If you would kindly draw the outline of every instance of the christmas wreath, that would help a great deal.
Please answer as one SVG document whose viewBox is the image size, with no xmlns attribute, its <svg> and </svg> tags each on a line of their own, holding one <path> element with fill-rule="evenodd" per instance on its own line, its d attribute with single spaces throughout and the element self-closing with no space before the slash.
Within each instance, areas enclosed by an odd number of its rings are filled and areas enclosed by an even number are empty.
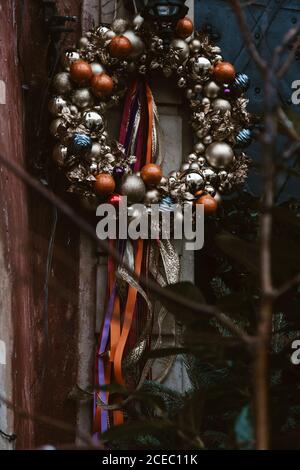
<svg viewBox="0 0 300 470">
<path fill-rule="evenodd" d="M 151 213 L 153 203 L 158 204 L 161 212 L 174 211 L 174 206 L 181 207 L 203 204 L 206 214 L 217 210 L 219 195 L 233 190 L 243 183 L 247 175 L 249 160 L 243 150 L 251 141 L 250 117 L 246 109 L 247 100 L 242 96 L 249 86 L 248 76 L 235 71 L 234 66 L 223 60 L 220 48 L 212 43 L 206 34 L 193 31 L 193 23 L 186 17 L 179 19 L 174 30 L 154 21 L 146 21 L 138 14 L 131 22 L 124 19 L 116 19 L 111 26 L 101 25 L 80 39 L 78 48 L 64 53 L 62 60 L 63 70 L 54 77 L 53 86 L 55 93 L 50 99 L 49 108 L 54 117 L 50 129 L 57 142 L 53 151 L 53 159 L 65 174 L 70 184 L 68 190 L 77 193 L 89 207 L 96 207 L 103 201 L 117 206 L 124 195 L 127 199 L 129 212 L 133 203 L 140 203 Z M 109 392 L 102 387 L 113 381 L 139 388 L 152 369 L 153 359 L 143 360 L 146 347 L 160 348 L 162 325 L 168 314 L 164 308 L 154 309 L 147 293 L 126 270 L 109 259 L 108 265 L 106 309 L 97 352 L 95 374 L 98 390 L 95 394 L 94 421 L 95 432 L 106 430 L 111 419 L 117 425 L 125 419 L 117 405 L 110 403 Z M 190 121 L 194 136 L 193 148 L 181 167 L 164 176 L 162 172 L 162 153 L 158 113 L 149 84 L 149 77 L 155 78 L 158 73 L 175 81 L 185 96 L 190 108 Z M 180 277 L 180 259 L 170 240 L 161 239 L 111 240 L 114 247 L 137 275 L 151 276 L 162 286 L 178 282 Z M 124 109 L 118 142 L 109 136 L 107 128 L 107 110 L 124 99 Z M 159 380 L 166 376 L 174 361 L 172 357 Z M 153 327 L 159 332 L 157 341 L 153 339 Z M 173 330 L 175 346 L 177 332 L 175 324 Z"/>
<path fill-rule="evenodd" d="M 69 191 L 78 193 L 94 207 L 102 201 L 117 202 L 122 194 L 127 196 L 129 203 L 143 202 L 147 205 L 160 202 L 162 209 L 173 204 L 203 203 L 206 212 L 214 212 L 217 207 L 217 194 L 230 192 L 242 184 L 247 176 L 249 160 L 242 149 L 251 142 L 250 117 L 246 109 L 248 100 L 242 96 L 249 86 L 249 78 L 244 74 L 236 72 L 233 65 L 223 60 L 220 48 L 212 43 L 208 35 L 193 31 L 193 23 L 186 17 L 179 20 L 173 33 L 173 38 L 168 40 L 159 36 L 160 30 L 154 22 L 148 23 L 139 15 L 130 22 L 124 19 L 116 19 L 110 27 L 101 25 L 81 38 L 77 49 L 65 53 L 62 60 L 63 70 L 54 77 L 53 86 L 55 93 L 51 98 L 49 108 L 54 117 L 50 127 L 51 134 L 58 140 L 53 152 L 54 161 L 65 173 L 70 182 Z M 194 147 L 180 168 L 163 177 L 159 163 L 159 141 L 155 124 L 158 117 L 152 95 L 145 78 L 156 76 L 159 72 L 166 78 L 172 77 L 187 99 L 191 111 L 190 121 L 194 134 Z M 128 105 L 133 106 L 132 98 L 141 86 L 145 86 L 145 95 L 153 105 L 148 114 L 149 126 L 152 141 L 142 168 L 137 166 L 136 147 L 129 144 L 125 150 L 125 141 L 117 142 L 108 135 L 106 115 L 107 109 L 118 104 L 127 92 L 131 101 Z M 137 109 L 133 122 L 123 122 L 124 132 L 131 126 L 131 143 L 136 141 L 139 121 L 142 117 Z"/>
</svg>

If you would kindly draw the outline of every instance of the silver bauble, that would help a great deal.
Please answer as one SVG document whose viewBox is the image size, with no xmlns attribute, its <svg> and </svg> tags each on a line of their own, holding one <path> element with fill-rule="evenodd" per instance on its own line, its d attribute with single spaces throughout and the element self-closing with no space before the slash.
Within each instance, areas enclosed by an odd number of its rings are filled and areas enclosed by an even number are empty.
<svg viewBox="0 0 300 470">
<path fill-rule="evenodd" d="M 128 218 L 130 222 L 135 220 L 140 219 L 147 213 L 146 207 L 144 206 L 142 207 L 128 207 L 127 211 L 128 215 Z"/>
<path fill-rule="evenodd" d="M 194 201 L 195 197 L 194 196 L 191 192 L 187 191 L 186 191 L 183 196 L 184 200 L 187 201 L 191 202 Z"/>
<path fill-rule="evenodd" d="M 214 54 L 220 54 L 221 52 L 221 48 L 219 46 L 215 46 L 211 48 L 211 52 Z"/>
<path fill-rule="evenodd" d="M 69 108 L 71 114 L 74 115 L 78 114 L 78 110 L 77 106 L 73 105 L 70 105 Z"/>
<path fill-rule="evenodd" d="M 190 166 L 190 164 L 188 163 L 183 163 L 181 166 L 180 170 L 181 172 L 185 172 L 189 170 Z"/>
<path fill-rule="evenodd" d="M 185 95 L 186 93 L 186 97 L 189 101 L 190 100 L 195 97 L 195 94 L 192 89 L 188 88 L 190 89 L 187 89 Z"/>
<path fill-rule="evenodd" d="M 98 170 L 99 166 L 97 162 L 92 161 L 92 162 L 89 166 L 90 171 L 93 175 L 97 175 L 98 174 Z"/>
<path fill-rule="evenodd" d="M 141 177 L 136 175 L 137 174 L 130 174 L 132 175 L 127 175 L 124 179 L 121 186 L 121 194 L 125 196 L 127 196 L 129 204 L 130 203 L 136 203 L 141 202 L 144 198 L 146 192 L 146 188 L 144 183 Z"/>
<path fill-rule="evenodd" d="M 204 184 L 204 180 L 200 173 L 192 172 L 190 173 L 188 173 L 185 178 L 185 182 L 187 190 L 191 193 L 194 193 L 199 190 L 203 188 Z"/>
<path fill-rule="evenodd" d="M 202 157 L 199 157 L 197 161 L 200 167 L 202 167 L 206 164 L 206 160 L 205 157 L 201 156 Z"/>
<path fill-rule="evenodd" d="M 102 128 L 103 128 L 104 122 L 103 124 L 103 119 L 101 115 L 94 111 L 86 111 L 83 116 L 83 120 L 85 127 L 92 131 L 96 131 Z"/>
<path fill-rule="evenodd" d="M 200 169 L 200 167 L 198 163 L 196 162 L 194 162 L 189 165 L 189 169 L 195 171 L 199 171 Z"/>
<path fill-rule="evenodd" d="M 186 85 L 186 79 L 184 77 L 180 77 L 177 83 L 178 87 L 180 88 L 184 88 Z"/>
<path fill-rule="evenodd" d="M 221 182 L 225 181 L 227 179 L 228 173 L 225 171 L 223 170 L 218 173 L 218 177 Z"/>
<path fill-rule="evenodd" d="M 197 94 L 201 93 L 203 88 L 203 86 L 201 84 L 197 83 L 194 87 L 194 92 Z"/>
<path fill-rule="evenodd" d="M 189 54 L 189 46 L 184 40 L 180 39 L 173 39 L 171 42 L 170 47 L 172 47 L 178 54 L 180 62 L 182 62 L 186 60 L 188 58 Z"/>
<path fill-rule="evenodd" d="M 223 61 L 223 57 L 220 55 L 216 55 L 213 60 L 214 64 L 215 63 L 222 61 Z"/>
<path fill-rule="evenodd" d="M 216 99 L 220 91 L 220 88 L 218 84 L 213 81 L 210 81 L 204 88 L 204 92 L 205 96 L 211 99 Z"/>
<path fill-rule="evenodd" d="M 205 106 L 209 106 L 211 102 L 209 98 L 208 97 L 204 97 L 202 100 L 202 105 Z"/>
<path fill-rule="evenodd" d="M 200 155 L 204 153 L 205 151 L 205 147 L 203 143 L 201 142 L 199 142 L 194 145 L 194 152 L 198 155 Z"/>
<path fill-rule="evenodd" d="M 109 163 L 113 163 L 115 161 L 115 157 L 112 153 L 108 152 L 110 153 L 106 153 L 104 156 L 104 159 Z"/>
<path fill-rule="evenodd" d="M 99 26 L 96 30 L 96 32 L 99 36 L 104 37 L 105 33 L 110 30 L 109 29 L 109 28 L 105 26 Z"/>
<path fill-rule="evenodd" d="M 197 138 L 201 139 L 202 138 L 206 135 L 207 131 L 205 129 L 201 128 L 197 130 L 195 134 Z"/>
<path fill-rule="evenodd" d="M 144 198 L 144 203 L 147 205 L 155 204 L 159 202 L 160 198 L 160 193 L 157 189 L 154 189 L 147 191 Z"/>
<path fill-rule="evenodd" d="M 168 180 L 167 178 L 163 176 L 160 181 L 159 186 L 166 186 L 168 184 Z"/>
<path fill-rule="evenodd" d="M 212 136 L 208 135 L 203 138 L 203 143 L 206 145 L 210 145 L 212 142 L 213 141 Z"/>
<path fill-rule="evenodd" d="M 80 59 L 80 54 L 76 51 L 68 51 L 64 53 L 62 57 L 62 65 L 66 71 L 69 71 L 72 63 Z"/>
<path fill-rule="evenodd" d="M 126 30 L 128 27 L 128 21 L 124 19 L 120 18 L 116 18 L 111 25 L 111 29 L 118 35 L 122 35 Z"/>
<path fill-rule="evenodd" d="M 204 189 L 205 189 L 205 192 L 213 197 L 216 193 L 216 189 L 212 186 L 210 185 L 206 185 Z"/>
<path fill-rule="evenodd" d="M 109 41 L 115 37 L 116 35 L 116 33 L 114 31 L 110 30 L 109 30 L 104 34 L 104 38 L 108 41 Z"/>
<path fill-rule="evenodd" d="M 61 72 L 57 74 L 56 74 L 53 80 L 53 86 L 55 90 L 58 94 L 62 94 L 69 93 L 72 89 L 72 83 L 70 78 L 70 74 L 66 72 Z"/>
<path fill-rule="evenodd" d="M 225 113 L 227 111 L 231 111 L 231 106 L 230 102 L 224 99 L 222 99 L 218 98 L 213 101 L 212 106 L 215 111 L 220 111 L 223 113 Z"/>
<path fill-rule="evenodd" d="M 89 41 L 87 37 L 81 37 L 78 44 L 80 49 L 85 49 L 89 45 Z"/>
<path fill-rule="evenodd" d="M 109 145 L 105 145 L 103 148 L 103 153 L 106 154 L 111 152 L 111 147 Z"/>
<path fill-rule="evenodd" d="M 192 153 L 188 155 L 187 159 L 189 163 L 196 162 L 198 157 L 197 156 L 195 153 Z"/>
<path fill-rule="evenodd" d="M 230 145 L 224 142 L 215 142 L 210 144 L 206 151 L 205 155 L 208 163 L 213 167 L 221 169 L 225 168 L 230 165 L 233 161 L 234 157 L 234 153 Z"/>
<path fill-rule="evenodd" d="M 58 119 L 53 120 L 50 125 L 49 130 L 53 137 L 58 138 L 59 136 L 58 129 L 62 124 L 62 120 L 60 118 L 56 118 Z"/>
<path fill-rule="evenodd" d="M 170 187 L 171 188 L 172 188 L 176 185 L 177 179 L 177 177 L 172 175 L 171 176 L 170 175 L 168 179 L 168 183 Z"/>
<path fill-rule="evenodd" d="M 71 99 L 73 104 L 80 108 L 85 108 L 92 105 L 93 99 L 90 90 L 87 88 L 79 88 L 73 92 Z"/>
<path fill-rule="evenodd" d="M 88 155 L 89 158 L 94 159 L 98 159 L 101 155 L 101 146 L 99 142 L 93 142 L 92 147 Z"/>
<path fill-rule="evenodd" d="M 144 18 L 139 14 L 137 15 L 133 18 L 132 23 L 135 29 L 138 30 L 140 28 L 144 21 Z"/>
<path fill-rule="evenodd" d="M 192 53 L 195 53 L 199 52 L 199 51 L 201 47 L 201 43 L 199 39 L 194 39 L 190 42 L 189 46 Z"/>
<path fill-rule="evenodd" d="M 54 162 L 60 167 L 64 165 L 68 152 L 68 151 L 67 147 L 61 144 L 56 144 L 53 150 L 52 157 Z"/>
<path fill-rule="evenodd" d="M 48 108 L 51 114 L 56 115 L 60 114 L 67 105 L 67 102 L 63 97 L 59 96 L 53 96 L 49 102 Z"/>
<path fill-rule="evenodd" d="M 102 73 L 106 72 L 105 71 L 104 67 L 99 63 L 95 62 L 94 62 L 90 64 L 92 69 L 92 71 L 94 75 Z"/>
<path fill-rule="evenodd" d="M 136 58 L 143 54 L 145 47 L 144 43 L 141 39 L 135 32 L 131 30 L 128 30 L 124 32 L 123 36 L 127 37 L 128 38 L 132 46 L 132 50 L 129 55 L 130 58 Z"/>
<path fill-rule="evenodd" d="M 193 63 L 193 68 L 194 72 L 198 75 L 199 74 L 208 72 L 211 68 L 211 62 L 205 57 L 198 56 L 200 57 L 196 57 L 194 62 Z"/>
<path fill-rule="evenodd" d="M 205 168 L 201 170 L 206 183 L 209 183 L 213 185 L 217 183 L 218 177 L 217 173 L 210 168 Z"/>
</svg>

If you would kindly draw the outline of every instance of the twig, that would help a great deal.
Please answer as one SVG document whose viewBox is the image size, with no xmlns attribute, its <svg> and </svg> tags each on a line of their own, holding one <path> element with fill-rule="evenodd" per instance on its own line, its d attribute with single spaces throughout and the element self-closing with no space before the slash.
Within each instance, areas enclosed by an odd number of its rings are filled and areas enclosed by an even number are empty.
<svg viewBox="0 0 300 470">
<path fill-rule="evenodd" d="M 79 438 L 86 444 L 90 447 L 98 449 L 103 449 L 103 446 L 100 442 L 96 445 L 92 440 L 91 436 L 85 433 L 80 430 L 77 430 L 72 426 L 62 421 L 40 414 L 33 414 L 28 412 L 22 408 L 16 405 L 6 398 L 0 394 L 0 401 L 7 406 L 7 408 L 11 409 L 18 415 L 22 418 L 26 419 L 43 424 L 65 431 L 72 433 L 77 432 Z"/>
<path fill-rule="evenodd" d="M 300 284 L 300 273 L 294 276 L 294 277 L 287 281 L 281 286 L 275 290 L 274 291 L 274 296 L 278 298 L 287 292 L 298 284 Z"/>
<path fill-rule="evenodd" d="M 253 368 L 253 380 L 255 411 L 255 424 L 256 446 L 257 450 L 268 450 L 270 441 L 269 432 L 268 370 L 268 357 L 271 334 L 273 305 L 272 289 L 271 258 L 272 208 L 274 203 L 273 182 L 275 172 L 273 159 L 274 153 L 274 144 L 277 132 L 277 120 L 278 98 L 276 87 L 276 78 L 273 74 L 274 70 L 261 57 L 252 39 L 252 35 L 247 23 L 245 14 L 238 0 L 229 0 L 236 15 L 240 30 L 246 46 L 253 60 L 260 71 L 265 83 L 265 123 L 264 130 L 261 136 L 264 183 L 264 198 L 260 226 L 261 230 L 260 243 L 261 296 L 261 301 L 257 329 L 257 345 Z"/>
<path fill-rule="evenodd" d="M 300 45 L 300 37 L 298 37 L 296 41 L 295 41 L 289 54 L 285 61 L 277 72 L 277 77 L 280 79 L 285 75 L 288 70 L 289 67 L 294 59 L 296 51 Z M 300 33 L 300 23 L 299 25 L 288 32 L 286 40 L 286 42 L 284 42 L 284 45 L 280 51 L 282 53 L 284 49 L 292 39 L 294 37 Z"/>
<path fill-rule="evenodd" d="M 201 313 L 210 316 L 216 317 L 221 324 L 235 335 L 238 334 L 241 341 L 247 341 L 248 335 L 244 332 L 228 317 L 224 314 L 220 315 L 220 313 L 215 306 L 201 304 L 192 300 L 188 299 L 183 296 L 162 288 L 154 281 L 142 275 L 138 277 L 134 271 L 125 263 L 119 254 L 107 241 L 98 239 L 94 229 L 84 218 L 79 216 L 77 212 L 62 199 L 40 183 L 24 169 L 13 161 L 6 158 L 0 154 L 0 162 L 11 171 L 25 183 L 36 191 L 65 215 L 79 228 L 95 241 L 103 251 L 109 255 L 117 263 L 123 266 L 133 278 L 143 286 L 160 297 L 184 307 L 188 308 L 195 313 Z M 249 344 L 251 340 L 249 336 Z"/>
<path fill-rule="evenodd" d="M 258 51 L 252 39 L 251 32 L 248 27 L 245 14 L 239 1 L 237 0 L 228 0 L 232 7 L 234 11 L 237 18 L 240 29 L 241 34 L 244 40 L 246 46 L 253 60 L 262 73 L 265 74 L 268 68 L 267 63 L 263 60 Z"/>
</svg>

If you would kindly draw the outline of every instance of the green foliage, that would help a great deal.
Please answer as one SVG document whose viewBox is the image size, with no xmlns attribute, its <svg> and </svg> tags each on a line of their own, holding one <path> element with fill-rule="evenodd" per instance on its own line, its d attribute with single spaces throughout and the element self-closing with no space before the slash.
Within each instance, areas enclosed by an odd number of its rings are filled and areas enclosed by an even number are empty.
<svg viewBox="0 0 300 470">
<path fill-rule="evenodd" d="M 152 382 L 146 382 L 134 401 L 126 409 L 129 418 L 124 425 L 107 432 L 108 445 L 115 448 L 131 449 L 251 449 L 254 445 L 253 419 L 252 358 L 245 348 L 210 315 L 192 312 L 171 301 L 162 302 L 184 327 L 182 343 L 176 350 L 168 348 L 155 352 L 157 357 L 176 353 L 185 354 L 185 364 L 192 388 L 184 394 L 180 394 Z M 259 268 L 259 202 L 243 192 L 234 200 L 224 201 L 219 216 L 206 221 L 205 246 L 196 256 L 196 286 L 186 282 L 167 287 L 168 291 L 180 293 L 200 303 L 215 305 L 251 334 L 255 332 L 258 308 L 260 301 Z M 274 314 L 272 345 L 270 353 L 270 375 L 269 379 L 272 427 L 272 445 L 274 449 L 299 448 L 300 418 L 299 394 L 300 384 L 300 368 L 290 362 L 292 339 L 300 337 L 300 316 L 299 312 L 300 290 L 297 286 L 276 301 Z M 300 206 L 293 201 L 274 208 L 273 253 L 273 273 L 276 285 L 288 279 L 300 269 Z"/>
</svg>

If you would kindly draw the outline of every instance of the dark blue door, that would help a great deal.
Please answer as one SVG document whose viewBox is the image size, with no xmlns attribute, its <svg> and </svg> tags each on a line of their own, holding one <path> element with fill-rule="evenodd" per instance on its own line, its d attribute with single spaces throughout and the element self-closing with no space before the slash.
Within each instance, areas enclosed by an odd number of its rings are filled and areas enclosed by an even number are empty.
<svg viewBox="0 0 300 470">
<path fill-rule="evenodd" d="M 262 114 L 263 85 L 262 80 L 246 49 L 243 44 L 235 16 L 230 6 L 226 0 L 195 0 L 195 24 L 197 29 L 207 29 L 211 30 L 216 42 L 221 46 L 224 59 L 233 63 L 239 72 L 245 72 L 251 79 L 251 87 L 247 94 L 250 100 L 249 110 L 255 113 Z M 261 0 L 244 7 L 248 24 L 251 30 L 255 42 L 260 52 L 266 57 L 271 55 L 274 49 L 281 41 L 285 33 L 300 20 L 300 0 Z M 291 101 L 292 89 L 292 82 L 300 79 L 300 48 L 293 62 L 281 83 L 280 92 L 282 103 L 300 114 L 300 106 L 293 105 Z M 291 196 L 300 196 L 299 179 L 290 178 L 282 196 L 285 200 Z M 249 190 L 257 194 L 259 185 L 254 171 L 249 181 Z M 248 152 L 255 160 L 259 160 L 258 146 L 253 142 Z M 281 149 L 284 145 L 284 140 L 279 138 Z M 283 176 L 279 184 L 284 182 Z"/>
</svg>

